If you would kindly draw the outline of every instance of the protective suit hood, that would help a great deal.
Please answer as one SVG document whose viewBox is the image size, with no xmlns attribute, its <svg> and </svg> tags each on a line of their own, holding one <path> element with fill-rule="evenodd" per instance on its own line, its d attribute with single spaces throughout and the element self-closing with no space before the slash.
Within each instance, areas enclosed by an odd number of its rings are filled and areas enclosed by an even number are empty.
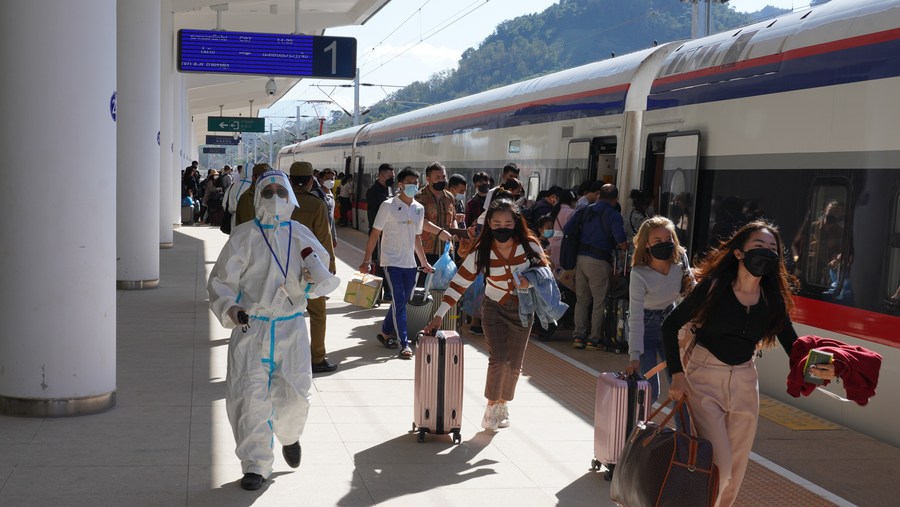
<svg viewBox="0 0 900 507">
<path fill-rule="evenodd" d="M 255 181 L 254 206 L 256 217 L 261 223 L 276 225 L 289 220 L 295 206 L 299 205 L 286 174 L 278 170 L 272 170 L 264 173 Z M 281 185 L 287 192 L 287 198 L 283 198 L 276 195 L 269 199 L 262 198 L 262 190 L 270 184 Z"/>
</svg>

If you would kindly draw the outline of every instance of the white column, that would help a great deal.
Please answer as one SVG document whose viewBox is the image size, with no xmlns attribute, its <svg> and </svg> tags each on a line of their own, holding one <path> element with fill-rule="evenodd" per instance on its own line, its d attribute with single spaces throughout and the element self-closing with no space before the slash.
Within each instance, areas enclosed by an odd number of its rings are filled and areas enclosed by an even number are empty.
<svg viewBox="0 0 900 507">
<path fill-rule="evenodd" d="M 181 171 L 188 165 L 184 155 L 183 132 L 183 82 L 181 73 L 175 72 L 172 79 L 173 87 L 173 101 L 172 105 L 173 127 L 173 138 L 174 144 L 172 156 L 175 174 L 173 182 L 173 190 L 177 198 L 172 209 L 171 219 L 173 224 L 181 224 L 181 214 L 180 210 L 181 194 Z"/>
<path fill-rule="evenodd" d="M 87 414 L 115 406 L 116 386 L 115 198 L 116 188 L 116 125 L 112 116 L 111 99 L 116 87 L 116 0 L 45 0 L 41 2 L 5 2 L 0 20 L 0 68 L 4 69 L 4 91 L 0 96 L 0 109 L 15 128 L 5 129 L 0 144 L 4 159 L 2 173 L 4 193 L 0 203 L 0 228 L 3 232 L 3 260 L 0 264 L 0 298 L 5 316 L 0 344 L 0 413 L 39 417 Z"/>
<path fill-rule="evenodd" d="M 117 0 L 117 80 L 119 111 L 117 123 L 117 287 L 121 289 L 143 289 L 156 287 L 159 283 L 160 153 L 157 137 L 160 127 L 160 0 Z"/>
<path fill-rule="evenodd" d="M 161 0 L 160 61 L 160 206 L 159 223 L 159 243 L 161 248 L 171 248 L 174 244 L 172 213 L 174 199 L 180 202 L 180 195 L 173 194 L 173 181 L 176 165 L 173 161 L 172 152 L 173 136 L 173 84 L 172 76 L 174 72 L 173 53 L 173 44 L 174 16 L 172 11 L 171 0 Z"/>
</svg>

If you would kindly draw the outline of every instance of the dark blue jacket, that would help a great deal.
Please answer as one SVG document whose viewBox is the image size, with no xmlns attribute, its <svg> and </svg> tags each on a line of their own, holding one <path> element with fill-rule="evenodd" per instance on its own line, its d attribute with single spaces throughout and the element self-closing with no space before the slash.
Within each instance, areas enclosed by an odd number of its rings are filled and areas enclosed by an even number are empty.
<svg viewBox="0 0 900 507">
<path fill-rule="evenodd" d="M 587 215 L 583 226 L 579 250 L 579 255 L 585 255 L 602 260 L 611 261 L 613 251 L 617 245 L 626 241 L 626 236 L 624 228 L 624 221 L 622 215 L 611 206 L 607 201 L 599 200 L 584 211 Z"/>
</svg>

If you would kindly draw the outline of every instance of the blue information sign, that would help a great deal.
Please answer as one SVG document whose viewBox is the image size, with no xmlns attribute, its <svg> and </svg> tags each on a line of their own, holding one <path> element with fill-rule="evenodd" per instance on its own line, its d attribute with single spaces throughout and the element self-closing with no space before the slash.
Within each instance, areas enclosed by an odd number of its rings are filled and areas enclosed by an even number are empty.
<svg viewBox="0 0 900 507">
<path fill-rule="evenodd" d="M 355 77 L 357 43 L 356 38 L 246 32 L 235 32 L 182 29 L 179 33 L 178 56 L 178 69 L 183 72 L 246 74 L 254 75 L 351 79 Z"/>
</svg>

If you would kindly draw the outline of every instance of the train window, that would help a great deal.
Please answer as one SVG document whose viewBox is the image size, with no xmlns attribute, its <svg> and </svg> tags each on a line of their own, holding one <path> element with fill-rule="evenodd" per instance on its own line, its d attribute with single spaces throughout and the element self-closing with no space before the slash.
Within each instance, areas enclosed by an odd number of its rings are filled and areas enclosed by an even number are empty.
<svg viewBox="0 0 900 507">
<path fill-rule="evenodd" d="M 886 302 L 891 308 L 900 309 L 900 191 L 894 196 L 892 226 L 889 241 L 890 252 L 889 257 L 887 284 L 884 296 Z"/>
<path fill-rule="evenodd" d="M 846 207 L 848 200 L 848 190 L 845 185 L 836 183 L 814 185 L 810 206 L 811 214 L 801 233 L 803 237 L 803 244 L 797 253 L 797 260 L 802 280 L 805 284 L 820 289 L 824 292 L 837 293 L 843 285 L 843 274 L 846 264 L 842 256 L 846 250 L 845 219 Z"/>
<path fill-rule="evenodd" d="M 508 144 L 508 153 L 519 153 L 521 150 L 521 141 L 519 140 L 510 140 Z"/>
</svg>

